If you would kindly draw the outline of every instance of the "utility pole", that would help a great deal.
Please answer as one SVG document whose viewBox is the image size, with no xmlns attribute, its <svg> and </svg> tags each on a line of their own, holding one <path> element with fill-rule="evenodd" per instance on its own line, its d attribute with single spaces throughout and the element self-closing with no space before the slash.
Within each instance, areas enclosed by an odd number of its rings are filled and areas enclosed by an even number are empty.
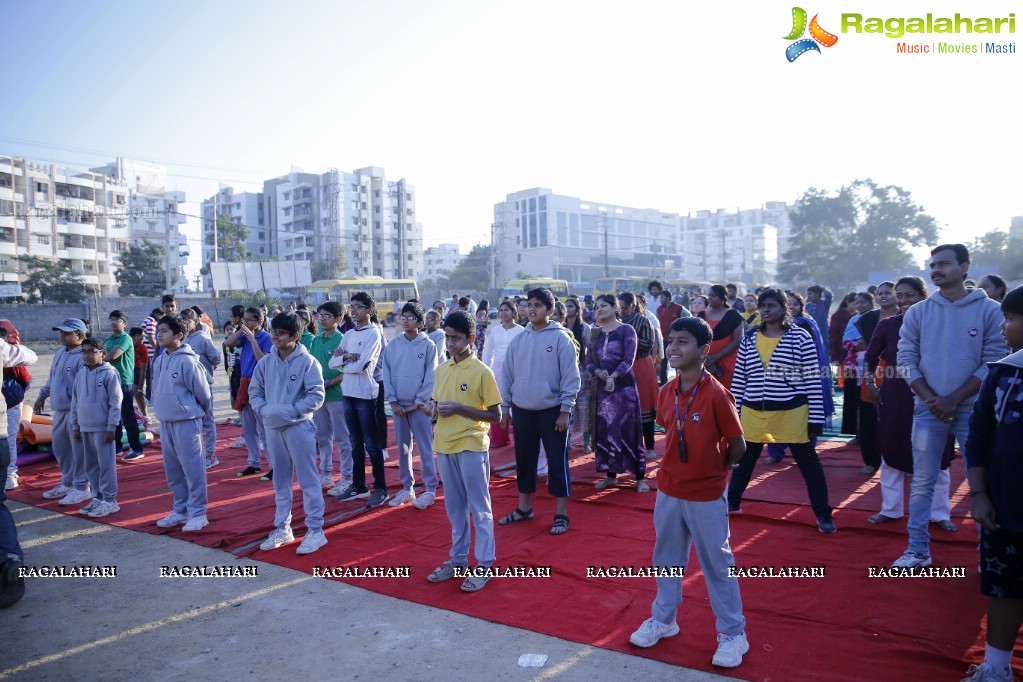
<svg viewBox="0 0 1023 682">
<path fill-rule="evenodd" d="M 604 208 L 598 208 L 598 219 L 602 222 L 604 243 L 604 276 L 605 278 L 609 277 L 608 241 L 608 229 L 606 211 Z"/>
</svg>

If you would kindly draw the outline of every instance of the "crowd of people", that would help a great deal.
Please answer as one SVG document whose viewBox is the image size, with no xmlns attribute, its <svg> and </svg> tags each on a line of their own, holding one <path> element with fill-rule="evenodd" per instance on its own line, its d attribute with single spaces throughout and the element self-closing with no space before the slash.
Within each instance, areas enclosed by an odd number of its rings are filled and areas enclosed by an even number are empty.
<svg viewBox="0 0 1023 682">
<path fill-rule="evenodd" d="M 461 590 L 475 593 L 487 584 L 496 555 L 489 450 L 513 442 L 519 503 L 496 521 L 503 526 L 535 520 L 534 497 L 542 480 L 555 504 L 550 534 L 563 535 L 571 530 L 569 452 L 575 442 L 594 458 L 598 491 L 616 487 L 624 475 L 638 494 L 649 492 L 656 429 L 666 434 L 654 508 L 654 566 L 684 566 L 694 543 L 719 625 L 714 665 L 736 667 L 749 647 L 728 535 L 728 515 L 742 513 L 742 498 L 757 465 L 779 466 L 788 450 L 803 477 L 820 532 L 836 533 L 825 472 L 816 451 L 817 438 L 833 425 L 834 389 L 842 392 L 841 430 L 858 444 L 866 477 L 879 474 L 882 508 L 866 520 L 876 525 L 904 517 L 903 480 L 911 475 L 907 549 L 891 566 L 908 571 L 931 566 L 930 525 L 955 533 L 950 514 L 950 467 L 957 443 L 967 462 L 974 517 L 981 527 L 981 585 L 990 602 L 985 663 L 971 670 L 971 680 L 1007 680 L 1009 657 L 1023 617 L 1019 533 L 1023 531 L 1023 509 L 1014 496 L 1023 474 L 1016 430 L 1023 410 L 1022 359 L 1008 349 L 1023 347 L 1023 288 L 1012 290 L 995 274 L 971 283 L 967 248 L 950 243 L 933 248 L 929 265 L 933 294 L 920 277 L 906 276 L 845 295 L 832 313 L 833 293 L 817 284 L 802 292 L 769 287 L 741 294 L 732 284 L 674 294 L 654 279 L 645 291 L 558 299 L 542 288 L 500 302 L 492 322 L 489 302 L 457 296 L 426 308 L 414 299 L 394 308 L 399 334 L 387 341 L 371 295 L 273 311 L 235 305 L 220 349 L 211 341 L 212 325 L 201 309 L 179 310 L 171 295 L 136 329 L 117 309 L 109 314 L 110 336 L 100 341 L 77 319 L 56 324 L 62 346 L 34 406 L 38 412 L 50 401 L 60 484 L 42 495 L 96 518 L 118 513 L 116 459 L 124 428 L 128 463 L 145 457 L 136 411 L 155 414 L 172 509 L 156 526 L 194 532 L 207 526 L 206 471 L 219 465 L 212 408 L 215 372 L 223 361 L 248 458 L 238 477 L 260 476 L 274 485 L 275 527 L 259 548 L 271 551 L 296 540 L 290 523 L 293 481 L 301 488 L 307 531 L 296 551 L 304 555 L 323 548 L 324 492 L 340 501 L 425 509 L 434 504 L 440 483 L 453 537 L 449 558 L 427 577 L 433 583 L 462 577 Z M 679 576 L 659 575 L 651 616 L 630 638 L 639 647 L 676 634 L 682 584 Z M 6 374 L 25 391 L 34 355 L 15 338 L 0 342 Z M 389 411 L 393 423 L 401 488 L 392 495 L 385 481 Z M 0 504 L 0 540 L 8 557 L 20 557 L 10 516 Z M 474 529 L 476 569 L 469 568 L 469 544 Z M 13 451 L 3 446 L 3 467 L 14 466 Z M 412 463 L 413 444 L 418 448 L 420 489 Z M 17 487 L 17 469 L 10 468 L 6 488 Z M 368 454 L 373 485 L 365 478 Z"/>
</svg>

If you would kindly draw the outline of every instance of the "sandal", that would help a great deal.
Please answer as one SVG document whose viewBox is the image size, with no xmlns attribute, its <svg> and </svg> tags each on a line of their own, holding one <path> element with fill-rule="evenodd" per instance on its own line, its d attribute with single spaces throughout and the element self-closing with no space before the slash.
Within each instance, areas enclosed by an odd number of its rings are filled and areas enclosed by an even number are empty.
<svg viewBox="0 0 1023 682">
<path fill-rule="evenodd" d="M 617 477 L 607 477 L 602 479 L 595 484 L 595 488 L 598 490 L 602 490 L 611 487 L 617 487 Z"/>
<path fill-rule="evenodd" d="M 517 508 L 513 512 L 503 517 L 499 520 L 498 525 L 508 525 L 524 521 L 533 520 L 535 517 L 533 510 L 524 511 Z"/>
<path fill-rule="evenodd" d="M 556 514 L 554 517 L 554 522 L 550 530 L 550 534 L 555 535 L 561 535 L 567 533 L 570 527 L 570 523 L 569 519 L 566 515 Z"/>
<path fill-rule="evenodd" d="M 446 581 L 455 577 L 456 569 L 463 571 L 468 570 L 467 566 L 456 566 L 449 562 L 437 568 L 427 576 L 427 580 L 432 583 L 437 583 Z"/>
<path fill-rule="evenodd" d="M 480 590 L 490 581 L 493 576 L 489 569 L 485 569 L 482 575 L 476 573 L 481 569 L 477 568 L 473 575 L 471 575 L 464 580 L 460 587 L 461 591 L 466 592 L 476 592 Z"/>
</svg>

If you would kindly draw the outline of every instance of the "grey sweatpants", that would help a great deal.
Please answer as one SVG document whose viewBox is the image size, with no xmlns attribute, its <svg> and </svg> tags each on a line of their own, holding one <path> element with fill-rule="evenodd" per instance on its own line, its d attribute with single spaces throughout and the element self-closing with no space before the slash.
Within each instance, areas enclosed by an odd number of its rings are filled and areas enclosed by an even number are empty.
<svg viewBox="0 0 1023 682">
<path fill-rule="evenodd" d="M 679 499 L 658 491 L 654 511 L 654 521 L 656 536 L 653 563 L 655 567 L 675 567 L 687 565 L 693 543 L 705 578 L 711 606 L 716 618 L 716 628 L 719 633 L 731 636 L 741 634 L 745 628 L 738 578 L 728 576 L 728 568 L 734 565 L 734 557 L 730 548 L 727 503 L 723 496 L 713 501 L 699 502 Z M 657 621 L 667 624 L 676 622 L 677 608 L 682 604 L 682 577 L 656 577 L 657 594 L 652 607 L 652 615 Z"/>
<path fill-rule="evenodd" d="M 343 400 L 325 402 L 312 416 L 316 431 L 316 444 L 319 454 L 319 466 L 322 474 L 333 474 L 333 444 L 337 444 L 342 479 L 351 480 L 353 468 L 352 450 L 349 433 L 344 414 L 344 404 Z"/>
<path fill-rule="evenodd" d="M 315 449 L 315 427 L 310 419 L 280 430 L 267 428 L 267 455 L 274 473 L 273 480 L 276 508 L 274 526 L 279 529 L 290 527 L 293 494 L 292 489 L 293 480 L 296 476 L 302 493 L 307 530 L 322 529 L 325 504 L 317 472 Z"/>
<path fill-rule="evenodd" d="M 258 416 L 250 404 L 246 403 L 241 411 L 242 427 L 243 436 L 248 454 L 247 463 L 249 467 L 261 468 L 260 443 L 266 445 L 266 430 L 262 418 Z M 273 467 L 272 461 L 269 466 Z"/>
<path fill-rule="evenodd" d="M 216 445 L 216 426 L 211 402 L 210 408 L 206 412 L 202 418 L 201 422 L 203 446 L 204 450 L 204 458 L 207 463 L 212 462 L 216 457 L 215 453 Z"/>
<path fill-rule="evenodd" d="M 92 487 L 96 500 L 108 502 L 116 502 L 117 492 L 116 451 L 114 442 L 105 442 L 105 432 L 81 432 L 83 457 L 87 478 Z"/>
<path fill-rule="evenodd" d="M 489 568 L 494 563 L 496 552 L 493 515 L 489 490 L 490 469 L 488 452 L 465 451 L 457 454 L 438 454 L 437 461 L 444 484 L 444 497 L 445 507 L 452 530 L 451 562 L 455 565 L 466 566 L 471 537 L 470 524 L 474 525 L 476 533 L 475 554 L 478 566 Z"/>
<path fill-rule="evenodd" d="M 408 414 L 393 417 L 395 436 L 399 452 L 399 468 L 400 480 L 404 490 L 411 491 L 415 483 L 412 461 L 412 449 L 414 444 L 419 446 L 421 474 L 428 491 L 435 493 L 438 485 L 437 469 L 433 447 L 433 428 L 429 418 L 422 409 L 417 409 Z"/>
<path fill-rule="evenodd" d="M 203 418 L 170 422 L 161 422 L 161 441 L 164 467 L 168 483 L 173 495 L 173 512 L 193 517 L 205 515 L 207 510 L 207 482 L 203 436 L 202 432 Z"/>
<path fill-rule="evenodd" d="M 61 473 L 61 484 L 67 487 L 73 487 L 78 490 L 85 490 L 88 484 L 88 479 L 85 466 L 83 442 L 74 440 L 72 436 L 70 412 L 53 410 L 52 439 L 52 452 L 57 460 L 59 469 Z"/>
</svg>

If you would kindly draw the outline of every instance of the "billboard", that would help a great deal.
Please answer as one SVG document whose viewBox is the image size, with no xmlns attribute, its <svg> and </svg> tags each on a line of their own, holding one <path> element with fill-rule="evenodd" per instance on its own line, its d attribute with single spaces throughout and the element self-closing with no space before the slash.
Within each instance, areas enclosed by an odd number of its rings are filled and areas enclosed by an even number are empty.
<svg viewBox="0 0 1023 682">
<path fill-rule="evenodd" d="M 214 262 L 210 264 L 213 287 L 218 290 L 253 291 L 275 289 L 279 290 L 306 287 L 311 283 L 310 261 L 262 261 L 260 262 Z"/>
</svg>

